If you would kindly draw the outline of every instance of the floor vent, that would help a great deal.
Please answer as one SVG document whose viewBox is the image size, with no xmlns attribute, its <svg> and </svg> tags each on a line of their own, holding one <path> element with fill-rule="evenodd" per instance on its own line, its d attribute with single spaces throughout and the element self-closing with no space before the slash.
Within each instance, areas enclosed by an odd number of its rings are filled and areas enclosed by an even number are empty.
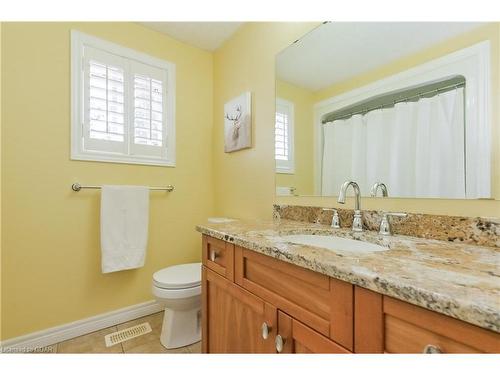
<svg viewBox="0 0 500 375">
<path fill-rule="evenodd" d="M 148 322 L 138 325 L 110 334 L 106 335 L 105 338 L 106 347 L 110 347 L 112 346 L 142 335 L 150 333 L 152 330 L 150 325 Z"/>
</svg>

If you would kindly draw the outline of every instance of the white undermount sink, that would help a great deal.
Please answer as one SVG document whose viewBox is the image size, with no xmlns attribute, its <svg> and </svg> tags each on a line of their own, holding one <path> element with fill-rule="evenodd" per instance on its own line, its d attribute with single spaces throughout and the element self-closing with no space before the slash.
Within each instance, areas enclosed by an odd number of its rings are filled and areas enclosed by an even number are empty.
<svg viewBox="0 0 500 375">
<path fill-rule="evenodd" d="M 298 235 L 288 235 L 280 236 L 280 238 L 287 242 L 304 245 L 318 247 L 334 251 L 341 251 L 361 253 L 368 253 L 388 250 L 388 248 L 368 242 L 333 236 L 323 235 L 308 235 L 300 234 Z"/>
</svg>

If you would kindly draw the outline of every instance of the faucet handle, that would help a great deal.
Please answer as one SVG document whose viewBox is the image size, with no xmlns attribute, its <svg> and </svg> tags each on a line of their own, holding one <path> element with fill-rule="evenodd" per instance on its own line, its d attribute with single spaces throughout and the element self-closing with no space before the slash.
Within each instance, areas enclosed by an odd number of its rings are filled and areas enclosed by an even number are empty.
<svg viewBox="0 0 500 375">
<path fill-rule="evenodd" d="M 331 225 L 332 228 L 336 228 L 336 229 L 340 228 L 340 219 L 338 213 L 339 212 L 335 209 L 329 208 L 323 208 L 322 211 L 324 212 L 333 211 L 333 215 Z"/>
<path fill-rule="evenodd" d="M 353 222 L 352 226 L 352 230 L 355 232 L 362 232 L 363 230 L 363 226 L 362 215 L 361 210 L 357 209 L 355 209 L 354 212 Z"/>
<path fill-rule="evenodd" d="M 379 234 L 384 235 L 392 235 L 392 229 L 391 224 L 389 220 L 389 216 L 396 217 L 405 217 L 409 216 L 405 213 L 397 212 L 382 212 L 382 218 L 380 224 L 379 230 Z"/>
</svg>

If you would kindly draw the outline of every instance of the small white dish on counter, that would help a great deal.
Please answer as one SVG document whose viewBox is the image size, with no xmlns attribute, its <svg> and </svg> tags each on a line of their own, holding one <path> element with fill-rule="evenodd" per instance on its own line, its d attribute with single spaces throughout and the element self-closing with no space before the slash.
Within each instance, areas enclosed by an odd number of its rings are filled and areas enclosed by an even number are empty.
<svg viewBox="0 0 500 375">
<path fill-rule="evenodd" d="M 210 217 L 206 220 L 210 223 L 227 223 L 232 222 L 237 220 L 229 218 L 221 217 Z"/>
</svg>

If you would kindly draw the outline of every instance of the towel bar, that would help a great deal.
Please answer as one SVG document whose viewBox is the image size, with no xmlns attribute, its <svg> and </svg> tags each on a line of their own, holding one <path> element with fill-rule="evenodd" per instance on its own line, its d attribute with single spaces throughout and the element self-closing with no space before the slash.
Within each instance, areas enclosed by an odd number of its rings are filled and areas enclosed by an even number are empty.
<svg viewBox="0 0 500 375">
<path fill-rule="evenodd" d="M 89 185 L 82 185 L 79 183 L 73 183 L 71 187 L 73 191 L 77 192 L 81 190 L 82 189 L 101 189 L 101 186 Z M 171 192 L 174 190 L 174 186 L 170 185 L 168 185 L 164 187 L 149 187 L 150 190 L 161 191 Z"/>
</svg>

